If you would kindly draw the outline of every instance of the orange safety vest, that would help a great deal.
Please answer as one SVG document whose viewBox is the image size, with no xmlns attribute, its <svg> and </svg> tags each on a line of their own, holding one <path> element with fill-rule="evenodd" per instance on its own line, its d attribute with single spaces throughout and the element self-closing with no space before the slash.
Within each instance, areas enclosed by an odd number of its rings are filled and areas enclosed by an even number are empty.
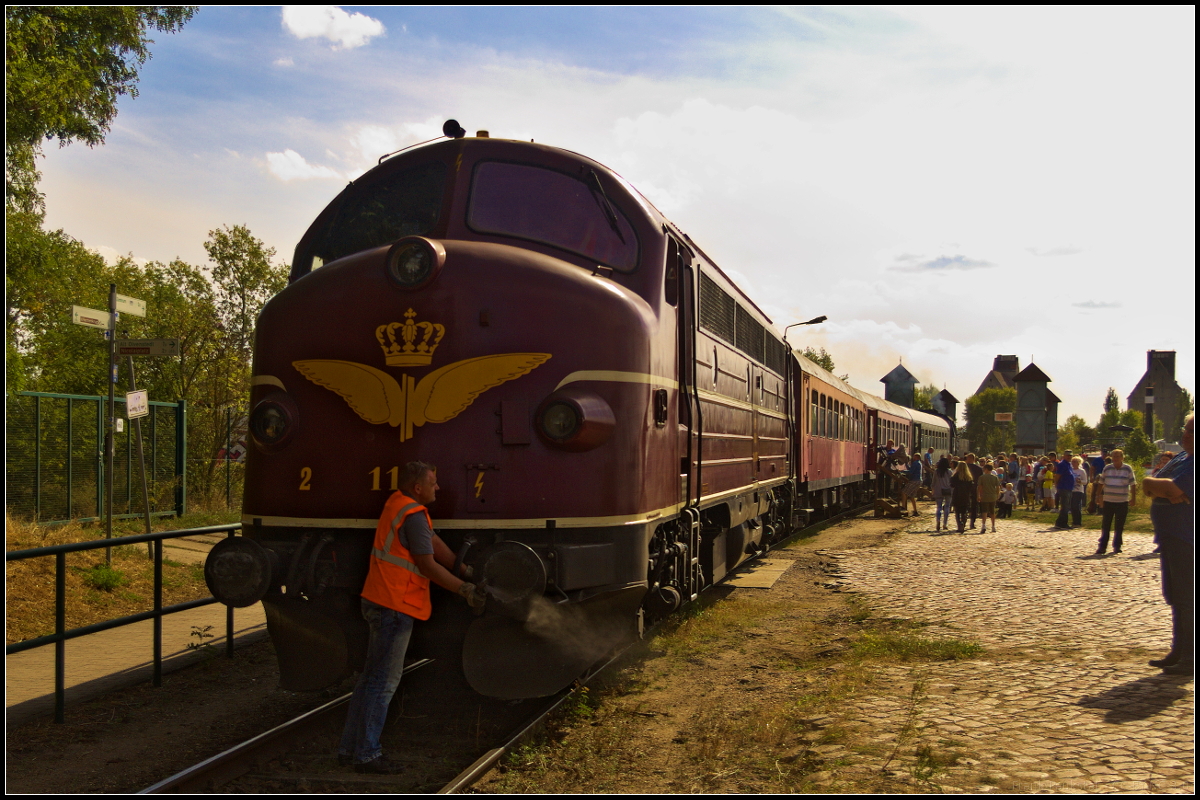
<svg viewBox="0 0 1200 800">
<path fill-rule="evenodd" d="M 420 620 L 427 620 L 431 615 L 430 580 L 421 573 L 411 553 L 401 544 L 399 532 L 408 516 L 424 512 L 432 530 L 432 523 L 426 508 L 397 490 L 388 500 L 378 522 L 369 564 L 369 571 L 361 596 L 381 606 L 401 612 Z"/>
</svg>

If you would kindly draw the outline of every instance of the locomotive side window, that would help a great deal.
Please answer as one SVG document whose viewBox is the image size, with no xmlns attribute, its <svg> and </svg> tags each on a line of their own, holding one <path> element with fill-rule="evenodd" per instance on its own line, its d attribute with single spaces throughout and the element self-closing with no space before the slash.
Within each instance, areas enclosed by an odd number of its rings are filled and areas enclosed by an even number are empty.
<svg viewBox="0 0 1200 800">
<path fill-rule="evenodd" d="M 391 175 L 367 185 L 350 188 L 328 229 L 313 245 L 310 255 L 312 269 L 352 253 L 388 244 L 407 235 L 423 235 L 431 232 L 439 220 L 446 177 L 446 165 L 441 162 L 430 162 Z"/>
<path fill-rule="evenodd" d="M 499 162 L 482 162 L 475 168 L 466 221 L 472 230 L 520 238 L 547 244 L 596 260 L 621 272 L 633 272 L 638 262 L 638 241 L 632 227 L 622 212 L 610 202 L 593 171 L 581 179 L 549 169 L 530 165 Z"/>
</svg>

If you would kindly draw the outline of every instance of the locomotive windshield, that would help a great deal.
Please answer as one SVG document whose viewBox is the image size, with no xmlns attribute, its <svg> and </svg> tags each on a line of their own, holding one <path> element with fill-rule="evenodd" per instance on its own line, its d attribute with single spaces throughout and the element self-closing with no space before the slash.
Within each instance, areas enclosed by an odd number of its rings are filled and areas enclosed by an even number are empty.
<svg viewBox="0 0 1200 800">
<path fill-rule="evenodd" d="M 312 247 L 313 268 L 353 253 L 387 244 L 407 235 L 424 235 L 432 231 L 439 219 L 446 177 L 446 165 L 441 162 L 430 162 L 391 175 L 367 185 L 350 187 L 330 225 Z"/>
<path fill-rule="evenodd" d="M 594 171 L 582 179 L 541 167 L 493 161 L 481 163 L 476 167 L 472 185 L 467 221 L 472 230 L 521 238 L 551 245 L 595 260 L 622 272 L 631 272 L 637 267 L 638 247 L 636 235 L 628 220 L 608 199 Z"/>
</svg>

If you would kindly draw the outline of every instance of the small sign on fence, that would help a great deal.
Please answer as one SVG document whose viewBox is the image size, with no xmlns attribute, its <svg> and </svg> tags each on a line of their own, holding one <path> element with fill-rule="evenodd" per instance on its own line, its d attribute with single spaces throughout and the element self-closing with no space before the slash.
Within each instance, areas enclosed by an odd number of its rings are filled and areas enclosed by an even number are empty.
<svg viewBox="0 0 1200 800">
<path fill-rule="evenodd" d="M 997 412 L 994 416 L 994 422 L 1012 422 L 1014 414 L 1011 412 Z"/>
<path fill-rule="evenodd" d="M 130 392 L 126 394 L 126 415 L 130 420 L 149 415 L 149 404 L 148 391 L 144 390 Z"/>
</svg>

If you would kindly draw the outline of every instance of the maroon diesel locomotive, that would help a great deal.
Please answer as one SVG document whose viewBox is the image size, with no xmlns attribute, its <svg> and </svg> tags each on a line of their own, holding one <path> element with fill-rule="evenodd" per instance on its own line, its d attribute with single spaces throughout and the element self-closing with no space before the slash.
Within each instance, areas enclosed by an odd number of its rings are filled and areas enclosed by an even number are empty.
<svg viewBox="0 0 1200 800">
<path fill-rule="evenodd" d="M 866 497 L 879 420 L 905 414 L 910 431 L 946 424 L 862 394 L 790 351 L 767 318 L 696 246 L 616 173 L 579 154 L 529 142 L 492 139 L 483 133 L 404 150 L 353 182 L 321 213 L 297 246 L 288 287 L 265 305 L 256 332 L 242 535 L 214 548 L 205 569 L 216 598 L 235 607 L 263 601 L 285 689 L 322 689 L 354 669 L 365 653 L 366 629 L 357 608 L 376 520 L 406 461 L 436 464 L 441 493 L 430 509 L 438 534 L 492 586 L 493 601 L 483 617 L 458 619 L 435 598 L 434 624 L 457 625 L 466 679 L 481 693 L 501 697 L 537 696 L 556 692 L 620 638 L 677 609 L 801 521 Z"/>
</svg>

